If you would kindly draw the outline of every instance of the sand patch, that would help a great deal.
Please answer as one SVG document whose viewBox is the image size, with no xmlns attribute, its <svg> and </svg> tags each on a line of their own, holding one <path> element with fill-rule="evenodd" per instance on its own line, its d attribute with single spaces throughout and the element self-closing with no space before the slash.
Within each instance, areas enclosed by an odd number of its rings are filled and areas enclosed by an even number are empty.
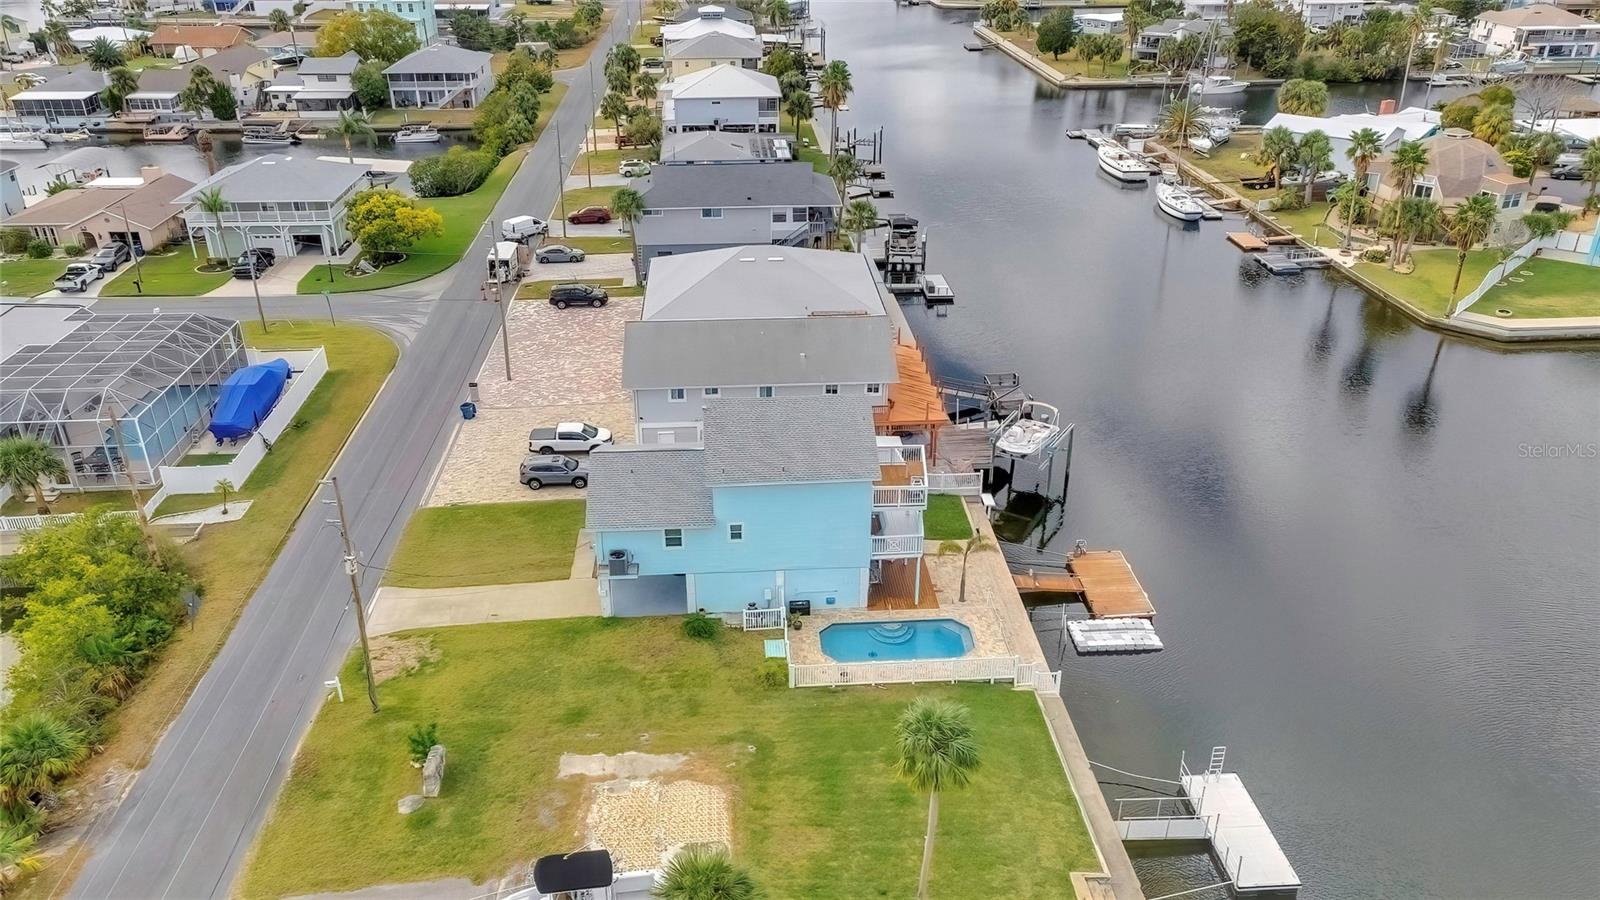
<svg viewBox="0 0 1600 900">
<path fill-rule="evenodd" d="M 379 635 L 370 640 L 370 650 L 375 680 L 380 683 L 394 677 L 410 674 L 426 663 L 435 661 L 441 656 L 430 637 L 399 638 Z"/>
<path fill-rule="evenodd" d="M 629 751 L 618 755 L 596 754 L 562 754 L 559 764 L 559 777 L 596 777 L 630 779 L 635 778 L 646 778 L 679 768 L 689 758 L 681 754 L 648 754 Z"/>
<path fill-rule="evenodd" d="M 620 780 L 596 785 L 587 821 L 588 839 L 609 850 L 622 871 L 638 871 L 661 868 L 681 846 L 692 844 L 729 845 L 731 837 L 730 810 L 726 791 L 712 785 L 689 781 L 663 783 L 649 779 Z"/>
</svg>

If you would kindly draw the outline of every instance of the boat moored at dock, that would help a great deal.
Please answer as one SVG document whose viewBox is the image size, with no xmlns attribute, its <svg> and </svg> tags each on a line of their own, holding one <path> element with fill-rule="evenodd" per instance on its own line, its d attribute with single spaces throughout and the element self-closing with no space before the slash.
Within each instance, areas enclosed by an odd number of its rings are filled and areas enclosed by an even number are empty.
<svg viewBox="0 0 1600 900">
<path fill-rule="evenodd" d="M 395 143 L 429 143 L 438 142 L 441 138 L 440 132 L 432 126 L 427 124 L 403 126 L 394 136 Z"/>
<path fill-rule="evenodd" d="M 1167 215 L 1185 222 L 1197 222 L 1204 216 L 1206 209 L 1202 203 L 1180 186 L 1163 179 L 1157 182 L 1155 189 L 1157 205 Z"/>
<path fill-rule="evenodd" d="M 1112 144 L 1103 144 L 1096 149 L 1099 167 L 1110 176 L 1126 183 L 1143 183 L 1148 181 L 1151 173 L 1149 164 L 1142 158 L 1119 146 Z"/>
</svg>

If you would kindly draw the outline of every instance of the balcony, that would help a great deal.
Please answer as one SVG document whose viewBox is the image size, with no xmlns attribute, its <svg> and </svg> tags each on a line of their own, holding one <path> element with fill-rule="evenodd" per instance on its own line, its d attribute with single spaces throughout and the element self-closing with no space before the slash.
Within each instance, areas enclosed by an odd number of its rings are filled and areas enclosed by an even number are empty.
<svg viewBox="0 0 1600 900">
<path fill-rule="evenodd" d="M 875 509 L 926 509 L 928 500 L 928 488 L 920 486 L 875 486 L 873 492 L 873 505 Z"/>
<path fill-rule="evenodd" d="M 915 558 L 922 556 L 924 547 L 924 538 L 921 533 L 914 534 L 876 534 L 872 536 L 872 546 L 871 559 L 892 559 Z"/>
<path fill-rule="evenodd" d="M 280 210 L 243 211 L 224 211 L 220 216 L 223 225 L 296 223 L 327 225 L 331 225 L 335 217 L 331 210 Z M 207 226 L 214 226 L 217 220 L 217 216 L 199 211 L 197 206 L 185 212 L 185 220 Z"/>
</svg>

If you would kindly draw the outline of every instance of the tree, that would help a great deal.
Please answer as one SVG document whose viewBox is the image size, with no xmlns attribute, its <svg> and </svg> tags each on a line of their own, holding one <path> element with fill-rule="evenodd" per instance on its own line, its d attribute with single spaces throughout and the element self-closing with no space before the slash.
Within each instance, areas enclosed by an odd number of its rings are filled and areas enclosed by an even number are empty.
<svg viewBox="0 0 1600 900">
<path fill-rule="evenodd" d="M 179 107 L 193 113 L 197 116 L 209 111 L 209 103 L 212 98 L 214 90 L 219 83 L 206 65 L 195 65 L 191 71 L 188 85 L 178 94 L 177 101 Z"/>
<path fill-rule="evenodd" d="M 987 0 L 980 9 L 980 19 L 996 30 L 1003 32 L 1020 30 L 1023 25 L 1030 22 L 1028 14 L 1016 0 Z"/>
<path fill-rule="evenodd" d="M 394 191 L 375 189 L 358 193 L 351 199 L 347 214 L 347 225 L 353 237 L 360 242 L 365 253 L 376 256 L 380 261 L 390 254 L 402 252 L 418 240 L 443 233 L 443 218 L 438 211 L 417 204 L 413 199 Z"/>
<path fill-rule="evenodd" d="M 651 9 L 654 15 L 661 18 L 668 18 L 674 16 L 680 11 L 681 7 L 679 0 L 652 0 Z"/>
<path fill-rule="evenodd" d="M 293 20 L 287 12 L 280 8 L 272 11 L 268 16 L 268 22 L 272 32 L 277 33 L 288 32 L 291 38 L 291 45 L 295 54 L 299 55 L 297 36 Z"/>
<path fill-rule="evenodd" d="M 59 57 L 73 54 L 77 50 L 70 37 L 70 30 L 65 23 L 56 18 L 45 22 L 41 30 L 49 49 Z"/>
<path fill-rule="evenodd" d="M 222 121 L 234 121 L 237 117 L 237 100 L 230 85 L 226 82 L 214 81 L 211 86 L 209 94 L 205 102 L 210 111 L 213 118 Z"/>
<path fill-rule="evenodd" d="M 786 28 L 793 22 L 793 12 L 788 0 L 765 0 L 761 5 L 761 11 L 765 15 L 768 25 L 775 30 L 781 30 Z"/>
<path fill-rule="evenodd" d="M 897 749 L 896 774 L 909 782 L 913 790 L 929 796 L 928 820 L 917 894 L 919 900 L 927 898 L 935 838 L 938 824 L 940 792 L 966 787 L 980 763 L 979 752 L 967 708 L 951 701 L 920 696 L 909 705 L 899 718 L 895 727 Z"/>
<path fill-rule="evenodd" d="M 81 734 L 56 718 L 44 712 L 29 712 L 13 717 L 0 734 L 0 803 L 11 804 L 31 801 L 40 796 L 49 794 L 55 782 L 72 774 L 88 755 L 88 749 Z"/>
<path fill-rule="evenodd" d="M 1190 139 L 1203 133 L 1206 127 L 1202 119 L 1204 112 L 1199 100 L 1188 98 L 1170 100 L 1158 113 L 1157 126 L 1163 139 L 1174 141 L 1178 149 L 1188 148 Z"/>
<path fill-rule="evenodd" d="M 38 872 L 43 868 L 43 857 L 35 851 L 36 835 L 24 824 L 12 824 L 0 828 L 0 896 L 24 876 Z"/>
<path fill-rule="evenodd" d="M 610 209 L 613 216 L 625 223 L 631 240 L 634 236 L 634 229 L 637 222 L 643 215 L 646 209 L 645 203 L 642 194 L 632 188 L 624 187 L 614 193 L 610 203 Z M 637 265 L 637 256 L 634 257 Z"/>
<path fill-rule="evenodd" d="M 1312 130 L 1303 136 L 1297 146 L 1297 159 L 1304 182 L 1304 203 L 1310 204 L 1317 175 L 1332 167 L 1332 146 L 1327 134 L 1320 130 Z"/>
<path fill-rule="evenodd" d="M 1348 250 L 1351 239 L 1351 235 L 1355 225 L 1365 220 L 1369 207 L 1369 201 L 1360 183 L 1351 179 L 1340 184 L 1329 196 L 1335 207 L 1339 209 L 1344 224 L 1342 246 Z"/>
<path fill-rule="evenodd" d="M 1589 185 L 1589 189 L 1585 204 L 1586 209 L 1594 205 L 1600 185 L 1600 137 L 1590 140 L 1580 159 L 1580 170 L 1584 177 L 1584 181 Z"/>
<path fill-rule="evenodd" d="M 940 544 L 936 555 L 943 556 L 960 554 L 962 561 L 962 568 L 957 602 L 965 602 L 965 588 L 967 581 L 967 563 L 972 552 L 983 552 L 996 549 L 997 545 L 985 532 L 974 532 L 971 538 L 963 542 L 957 541 L 945 541 Z"/>
<path fill-rule="evenodd" d="M 1274 186 L 1280 181 L 1284 173 L 1292 167 L 1298 154 L 1298 143 L 1293 133 L 1281 125 L 1267 130 L 1263 135 L 1261 146 L 1251 157 L 1257 164 L 1269 166 Z"/>
<path fill-rule="evenodd" d="M 1480 108 L 1473 119 L 1472 130 L 1474 137 L 1492 145 L 1497 144 L 1511 133 L 1514 124 L 1512 118 L 1512 109 L 1509 105 L 1492 104 Z"/>
<path fill-rule="evenodd" d="M 863 198 L 849 201 L 842 210 L 839 222 L 840 227 L 852 235 L 852 249 L 857 252 L 861 252 L 863 248 L 863 238 L 866 231 L 877 227 L 879 222 L 878 209 L 868 200 Z"/>
<path fill-rule="evenodd" d="M 1070 52 L 1079 41 L 1080 29 L 1071 10 L 1058 8 L 1047 13 L 1039 23 L 1036 41 L 1036 45 L 1041 52 L 1051 53 L 1054 59 L 1059 59 L 1060 54 Z"/>
<path fill-rule="evenodd" d="M 231 480 L 225 478 L 217 481 L 214 486 L 214 490 L 221 495 L 222 514 L 226 516 L 228 509 L 227 507 L 229 495 L 236 490 Z"/>
<path fill-rule="evenodd" d="M 1476 245 L 1486 240 L 1493 231 L 1499 213 L 1497 201 L 1492 195 L 1478 194 L 1468 199 L 1456 209 L 1447 228 L 1448 234 L 1457 247 L 1457 265 L 1451 295 L 1452 306 L 1457 296 L 1468 252 Z"/>
<path fill-rule="evenodd" d="M 628 116 L 630 106 L 626 95 L 611 90 L 602 98 L 599 108 L 599 112 L 602 118 L 612 119 L 615 133 L 620 136 L 621 121 Z"/>
<path fill-rule="evenodd" d="M 197 151 L 202 155 L 209 175 L 213 175 L 217 172 L 214 150 L 214 140 L 209 130 L 203 129 L 196 132 L 195 139 Z"/>
<path fill-rule="evenodd" d="M 1156 65 L 1170 74 L 1174 74 L 1201 67 L 1205 53 L 1205 41 L 1197 35 L 1185 34 L 1179 37 L 1162 42 L 1158 50 Z"/>
<path fill-rule="evenodd" d="M 676 853 L 663 871 L 660 882 L 653 890 L 653 896 L 659 900 L 757 900 L 763 895 L 748 872 L 734 865 L 723 848 L 692 844 Z"/>
<path fill-rule="evenodd" d="M 1563 211 L 1548 213 L 1536 212 L 1527 214 L 1521 217 L 1520 221 L 1527 230 L 1531 239 L 1543 239 L 1555 236 L 1565 230 L 1575 218 L 1574 213 Z"/>
<path fill-rule="evenodd" d="M 1283 77 L 1290 72 L 1300 51 L 1305 34 L 1304 25 L 1299 15 L 1279 8 L 1266 0 L 1257 0 L 1234 7 L 1233 13 L 1234 39 L 1234 55 L 1270 77 Z"/>
<path fill-rule="evenodd" d="M 196 198 L 196 202 L 202 211 L 212 214 L 222 252 L 221 256 L 225 258 L 230 256 L 227 246 L 226 235 L 221 216 L 227 209 L 229 204 L 224 198 L 220 187 L 215 187 L 199 193 Z"/>
<path fill-rule="evenodd" d="M 784 101 L 784 112 L 793 120 L 796 146 L 800 146 L 800 136 L 801 126 L 812 118 L 813 112 L 813 101 L 810 95 L 802 90 L 786 94 Z"/>
<path fill-rule="evenodd" d="M 95 71 L 106 71 L 126 64 L 126 57 L 122 49 L 105 37 L 98 37 L 86 51 L 85 56 L 91 69 Z"/>
<path fill-rule="evenodd" d="M 647 103 L 655 99 L 659 91 L 659 82 L 653 75 L 643 73 L 635 77 L 634 83 L 633 96 L 638 101 Z"/>
<path fill-rule="evenodd" d="M 786 73 L 801 70 L 801 63 L 794 53 L 784 45 L 780 45 L 767 55 L 760 65 L 761 71 L 776 78 L 782 78 Z"/>
<path fill-rule="evenodd" d="M 1374 129 L 1362 127 L 1350 135 L 1346 155 L 1353 165 L 1354 176 L 1351 182 L 1356 188 L 1347 193 L 1343 216 L 1346 225 L 1343 246 L 1348 249 L 1352 229 L 1364 216 L 1365 204 L 1360 205 L 1364 215 L 1354 216 L 1358 209 L 1356 202 L 1366 189 L 1367 176 L 1372 162 L 1383 153 L 1383 136 Z"/>
<path fill-rule="evenodd" d="M 662 137 L 662 125 L 660 117 L 653 110 L 643 109 L 636 112 L 629 120 L 622 133 L 628 145 L 633 146 L 659 145 Z"/>
<path fill-rule="evenodd" d="M 641 64 L 641 59 L 638 50 L 630 44 L 621 43 L 612 47 L 606 56 L 605 69 L 615 68 L 627 73 L 630 78 L 639 72 Z"/>
<path fill-rule="evenodd" d="M 862 165 L 859 159 L 849 152 L 835 152 L 830 160 L 828 174 L 834 180 L 842 205 L 848 202 L 847 192 L 850 185 L 862 175 Z"/>
<path fill-rule="evenodd" d="M 847 65 L 843 60 L 833 60 L 824 67 L 818 79 L 821 100 L 824 107 L 830 109 L 830 134 L 827 146 L 831 152 L 837 137 L 837 110 L 844 105 L 853 91 L 851 74 Z"/>
<path fill-rule="evenodd" d="M 1414 197 L 1405 197 L 1399 201 L 1398 224 L 1402 238 L 1399 254 L 1402 260 L 1409 257 L 1411 249 L 1417 239 L 1424 235 L 1430 235 L 1438 229 L 1442 216 L 1442 211 L 1438 203 L 1430 198 Z"/>
<path fill-rule="evenodd" d="M 1402 141 L 1391 154 L 1389 170 L 1396 180 L 1397 196 L 1403 198 L 1410 196 L 1413 183 L 1416 177 L 1425 171 L 1429 161 L 1427 148 L 1421 143 L 1416 141 Z M 1392 269 L 1401 250 L 1399 232 L 1397 232 L 1393 244 L 1389 264 Z"/>
<path fill-rule="evenodd" d="M 353 50 L 363 61 L 383 63 L 386 67 L 420 48 L 414 25 L 396 15 L 379 9 L 366 12 L 348 11 L 339 13 L 326 22 L 318 32 L 314 55 L 320 57 L 336 57 Z"/>
<path fill-rule="evenodd" d="M 1327 86 L 1324 82 L 1304 79 L 1291 79 L 1283 84 L 1277 95 L 1278 110 L 1283 113 L 1319 117 L 1325 114 L 1328 104 L 1329 95 Z"/>
<path fill-rule="evenodd" d="M 354 164 L 352 141 L 358 138 L 362 140 L 370 147 L 376 138 L 376 132 L 371 123 L 370 117 L 363 111 L 341 111 L 337 120 L 329 131 L 342 140 L 349 163 Z"/>
<path fill-rule="evenodd" d="M 102 94 L 108 106 L 122 112 L 126 112 L 126 100 L 130 95 L 138 90 L 139 82 L 138 74 L 125 65 L 112 68 L 107 76 L 107 86 Z"/>
<path fill-rule="evenodd" d="M 65 465 L 59 454 L 44 441 L 36 437 L 15 436 L 0 439 L 0 482 L 10 487 L 13 494 L 20 497 L 31 490 L 39 515 L 50 515 L 50 507 L 44 495 L 43 484 L 46 480 L 65 483 L 69 476 Z"/>
</svg>

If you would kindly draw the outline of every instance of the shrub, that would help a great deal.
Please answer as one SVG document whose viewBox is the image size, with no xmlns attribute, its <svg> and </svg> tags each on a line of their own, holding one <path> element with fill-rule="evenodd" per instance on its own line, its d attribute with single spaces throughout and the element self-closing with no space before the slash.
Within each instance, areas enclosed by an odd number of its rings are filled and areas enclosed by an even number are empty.
<svg viewBox="0 0 1600 900">
<path fill-rule="evenodd" d="M 760 686 L 767 688 L 786 688 L 788 684 L 788 668 L 786 662 L 780 659 L 763 659 L 757 677 L 757 681 Z"/>
<path fill-rule="evenodd" d="M 23 254 L 33 240 L 33 236 L 28 230 L 20 228 L 7 228 L 0 231 L 0 247 L 6 254 Z"/>
<path fill-rule="evenodd" d="M 682 626 L 684 634 L 688 637 L 700 640 L 711 640 L 716 638 L 720 632 L 721 626 L 718 621 L 702 612 L 695 612 L 686 617 Z"/>
<path fill-rule="evenodd" d="M 417 724 L 407 738 L 409 758 L 413 764 L 420 765 L 425 761 L 432 747 L 440 743 L 438 732 L 437 723 L 430 723 L 425 726 Z"/>
<path fill-rule="evenodd" d="M 28 243 L 26 249 L 27 257 L 35 259 L 42 259 L 50 257 L 53 253 L 53 249 L 51 245 L 44 240 L 34 239 Z"/>
<path fill-rule="evenodd" d="M 63 244 L 61 248 L 66 256 L 75 258 L 83 255 L 85 249 L 82 244 L 76 243 Z"/>
<path fill-rule="evenodd" d="M 1290 187 L 1281 189 L 1274 199 L 1272 209 L 1276 211 L 1294 211 L 1304 208 L 1305 204 L 1303 194 L 1303 189 Z"/>
<path fill-rule="evenodd" d="M 1387 261 L 1389 254 L 1388 248 L 1380 246 L 1367 249 L 1361 253 L 1361 259 L 1366 262 L 1377 263 L 1383 263 Z"/>
<path fill-rule="evenodd" d="M 456 145 L 443 154 L 424 158 L 413 163 L 408 173 L 415 191 L 419 197 L 437 197 L 456 196 L 470 192 L 482 184 L 495 168 L 497 161 L 492 153 L 481 150 L 471 150 Z"/>
</svg>

